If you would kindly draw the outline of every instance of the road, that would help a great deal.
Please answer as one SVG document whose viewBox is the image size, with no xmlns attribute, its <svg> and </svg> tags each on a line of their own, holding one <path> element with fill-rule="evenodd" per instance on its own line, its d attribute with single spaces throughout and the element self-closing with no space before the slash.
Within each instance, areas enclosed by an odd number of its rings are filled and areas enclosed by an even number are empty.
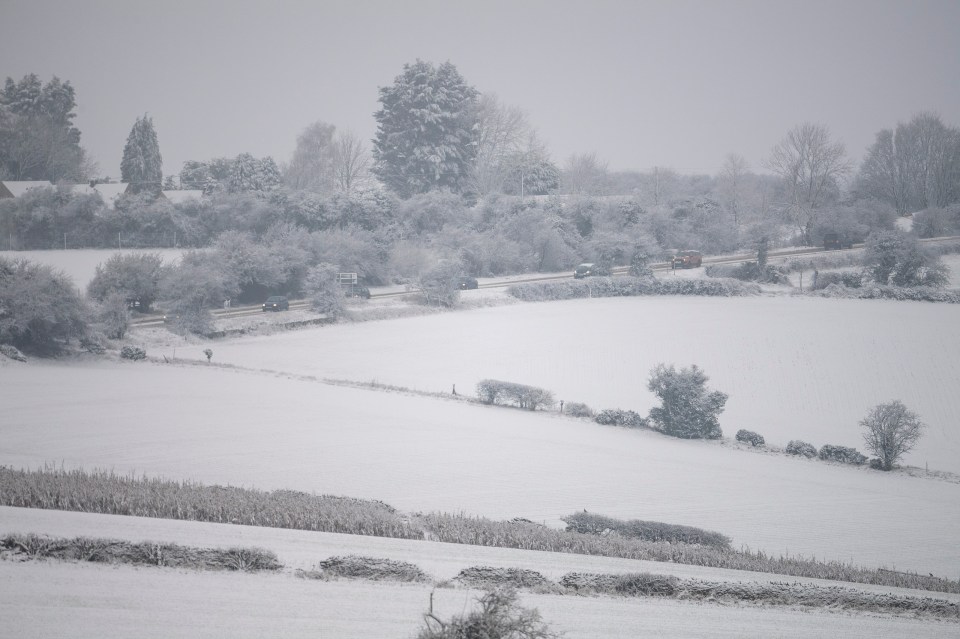
<svg viewBox="0 0 960 639">
<path fill-rule="evenodd" d="M 532 274 L 527 276 L 504 278 L 493 278 L 480 284 L 479 288 L 487 289 L 504 288 L 515 284 L 561 280 L 573 277 L 570 272 L 546 274 Z M 792 248 L 771 250 L 768 255 L 769 259 L 782 259 L 802 255 L 813 255 L 854 251 L 864 248 L 862 244 L 856 244 L 851 249 L 827 250 L 818 247 L 808 248 Z M 232 307 L 228 309 L 215 309 L 211 311 L 214 318 L 219 319 L 252 315 L 263 312 L 261 305 L 245 305 Z M 733 264 L 756 260 L 756 253 L 704 257 L 703 265 Z M 131 325 L 138 327 L 160 326 L 164 324 L 162 314 L 151 314 L 133 318 Z M 377 291 L 371 288 L 371 299 L 381 299 L 401 297 L 415 293 L 407 290 L 395 290 Z M 950 236 L 937 238 L 921 239 L 920 243 L 938 243 L 960 240 L 960 236 Z M 308 302 L 304 300 L 290 300 L 290 310 L 304 310 L 308 308 Z M 666 271 L 672 268 L 670 262 L 649 264 L 653 271 Z M 623 276 L 628 274 L 629 266 L 613 267 L 611 272 L 613 276 Z"/>
</svg>

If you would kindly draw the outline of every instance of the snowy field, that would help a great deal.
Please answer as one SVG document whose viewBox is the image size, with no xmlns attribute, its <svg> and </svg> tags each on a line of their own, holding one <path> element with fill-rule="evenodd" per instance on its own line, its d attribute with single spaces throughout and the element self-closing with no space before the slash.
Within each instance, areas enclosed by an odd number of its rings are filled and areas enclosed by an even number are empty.
<svg viewBox="0 0 960 639">
<path fill-rule="evenodd" d="M 658 298 L 602 299 L 506 306 L 380 322 L 370 322 L 213 343 L 214 361 L 242 367 L 326 378 L 372 381 L 430 391 L 473 393 L 477 380 L 492 378 L 534 385 L 553 391 L 558 400 L 585 402 L 595 409 L 624 408 L 646 414 L 657 400 L 645 387 L 651 369 L 660 362 L 682 366 L 697 364 L 711 377 L 710 386 L 731 395 L 720 423 L 729 438 L 742 428 L 761 433 L 769 444 L 784 446 L 793 439 L 863 448 L 858 422 L 877 404 L 899 398 L 931 426 L 906 463 L 960 474 L 960 397 L 952 390 L 960 379 L 960 306 L 889 301 L 775 297 L 733 299 L 664 297 Z M 204 360 L 203 347 L 179 347 L 177 357 Z M 172 347 L 161 352 L 172 357 Z"/>
<path fill-rule="evenodd" d="M 198 627 L 206 629 L 199 636 L 260 637 L 266 636 L 359 638 L 414 636 L 430 599 L 431 586 L 415 584 L 398 585 L 344 580 L 330 582 L 298 580 L 288 572 L 272 575 L 204 573 L 182 570 L 32 562 L 21 564 L 5 563 L 0 581 L 0 616 L 10 628 L 30 630 L 21 636 L 48 637 L 64 636 L 137 637 L 198 636 Z M 105 535 L 115 539 L 166 541 L 205 547 L 256 545 L 271 548 L 288 568 L 310 568 L 328 556 L 352 554 L 390 558 L 415 563 L 437 579 L 453 578 L 462 568 L 479 565 L 526 568 L 555 580 L 569 571 L 613 573 L 647 571 L 715 581 L 799 581 L 830 586 L 832 582 L 649 562 L 416 541 L 102 515 L 0 508 L 0 529 L 41 531 L 56 536 Z M 637 599 L 521 594 L 521 605 L 537 608 L 554 630 L 565 631 L 568 638 L 611 637 L 798 638 L 838 636 L 864 639 L 914 637 L 923 639 L 956 635 L 955 623 L 855 614 Z M 434 591 L 434 609 L 442 618 L 461 613 L 480 594 L 474 591 L 442 588 Z M 916 591 L 858 585 L 861 590 L 916 596 Z M 955 602 L 960 596 L 937 594 Z"/>
<path fill-rule="evenodd" d="M 134 332 L 129 341 L 143 340 L 151 357 L 177 359 L 176 363 L 0 361 L 4 416 L 0 422 L 0 465 L 35 468 L 48 463 L 269 489 L 280 488 L 381 499 L 403 510 L 461 512 L 498 518 L 524 517 L 558 527 L 562 516 L 584 509 L 614 516 L 701 526 L 732 536 L 734 546 L 956 577 L 960 576 L 960 483 L 918 473 L 889 474 L 737 448 L 729 443 L 676 440 L 646 431 L 607 427 L 549 412 L 532 413 L 460 402 L 485 377 L 543 386 L 565 401 L 647 412 L 655 399 L 645 388 L 650 369 L 658 362 L 703 366 L 712 386 L 731 395 L 720 422 L 728 439 L 740 428 L 758 431 L 775 447 L 795 439 L 863 448 L 858 422 L 876 403 L 900 398 L 931 426 L 907 462 L 917 468 L 960 473 L 960 306 L 782 296 L 743 299 L 669 298 L 600 299 L 498 306 L 400 319 L 355 323 L 214 342 Z M 282 575 L 229 575 L 120 567 L 5 563 L 0 566 L 0 617 L 35 636 L 90 635 L 109 636 L 175 636 L 205 624 L 211 636 L 412 636 L 430 595 L 427 586 L 304 582 Z M 822 637 L 958 637 L 957 625 L 835 613 L 524 594 L 522 600 L 571 637 Z M 462 547 L 406 546 L 386 540 L 121 518 L 0 508 L 0 530 L 211 543 L 209 536 L 273 548 L 292 566 L 306 567 L 330 554 L 361 554 L 413 561 L 438 577 L 450 577 L 463 563 L 530 567 L 554 578 L 570 570 L 619 572 L 638 562 Z M 324 378 L 388 384 L 444 394 L 442 398 L 324 384 Z M 438 610 L 459 613 L 473 593 L 438 589 Z M 483 305 L 494 291 L 465 291 L 465 303 Z M 706 569 L 662 564 L 672 575 L 693 576 Z M 208 347 L 215 352 L 210 366 L 202 352 Z"/>
</svg>

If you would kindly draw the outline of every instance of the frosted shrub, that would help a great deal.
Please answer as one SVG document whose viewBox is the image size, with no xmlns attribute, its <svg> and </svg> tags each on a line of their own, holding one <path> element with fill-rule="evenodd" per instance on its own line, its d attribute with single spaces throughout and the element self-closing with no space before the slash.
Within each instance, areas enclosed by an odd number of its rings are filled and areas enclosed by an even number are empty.
<svg viewBox="0 0 960 639">
<path fill-rule="evenodd" d="M 576 417 L 585 417 L 590 418 L 594 416 L 593 410 L 587 404 L 576 402 L 569 402 L 565 404 L 564 410 L 569 416 Z"/>
<path fill-rule="evenodd" d="M 813 458 L 817 456 L 818 452 L 817 448 L 811 444 L 800 440 L 791 440 L 787 445 L 785 450 L 786 454 L 803 456 L 809 458 Z"/>
<path fill-rule="evenodd" d="M 143 348 L 128 346 L 123 346 L 120 352 L 120 358 L 132 360 L 134 361 L 146 359 L 146 352 Z"/>
<path fill-rule="evenodd" d="M 649 426 L 647 420 L 634 411 L 615 409 L 606 409 L 597 414 L 594 420 L 598 423 L 604 425 L 612 425 L 636 428 Z"/>
<path fill-rule="evenodd" d="M 502 586 L 507 586 L 515 588 L 532 588 L 547 589 L 553 583 L 537 571 L 510 567 L 506 568 L 483 566 L 475 566 L 463 569 L 454 579 L 462 585 L 472 588 L 488 588 Z"/>
<path fill-rule="evenodd" d="M 752 431 L 741 429 L 735 435 L 736 440 L 741 442 L 748 443 L 755 447 L 759 446 L 761 447 L 765 445 L 765 439 L 760 435 Z"/>
<path fill-rule="evenodd" d="M 416 639 L 515 639 L 547 639 L 561 636 L 554 633 L 541 620 L 539 612 L 535 609 L 526 609 L 518 606 L 516 590 L 508 588 L 499 588 L 484 594 L 478 601 L 480 609 L 472 612 L 454 617 L 447 621 L 442 620 L 430 611 L 424 615 L 424 625 Z"/>
<path fill-rule="evenodd" d="M 718 420 L 718 415 L 723 411 L 728 395 L 718 391 L 708 391 L 706 383 L 709 379 L 704 372 L 695 365 L 677 371 L 672 365 L 668 367 L 660 363 L 651 372 L 648 388 L 661 400 L 662 405 L 651 409 L 649 419 L 662 433 L 681 438 L 694 438 L 717 439 L 723 435 Z"/>
<path fill-rule="evenodd" d="M 489 379 L 479 381 L 476 388 L 479 400 L 486 404 L 504 404 L 511 405 L 531 411 L 553 407 L 555 403 L 552 392 L 536 387 L 515 383 Z"/>
<path fill-rule="evenodd" d="M 621 277 L 597 277 L 580 280 L 571 280 L 513 285 L 507 289 L 508 294 L 524 301 L 545 301 L 597 297 L 641 296 L 656 295 L 683 295 L 724 297 L 758 295 L 761 291 L 756 284 L 746 283 L 731 279 L 676 279 L 660 280 L 653 278 Z"/>
<path fill-rule="evenodd" d="M 334 556 L 318 563 L 319 570 L 307 571 L 301 571 L 298 575 L 305 578 L 327 579 L 339 577 L 383 581 L 418 582 L 430 582 L 430 577 L 417 566 L 407 562 L 382 558 L 376 558 L 352 555 L 345 556 Z"/>
<path fill-rule="evenodd" d="M 824 444 L 819 451 L 819 458 L 823 460 L 835 461 L 843 463 L 862 465 L 867 461 L 867 457 L 862 454 L 854 448 Z"/>
<path fill-rule="evenodd" d="M 838 285 L 843 287 L 856 289 L 861 288 L 863 281 L 863 277 L 862 273 L 858 271 L 852 272 L 831 272 L 819 273 L 812 286 L 812 290 L 822 290 L 827 288 L 832 285 Z"/>
<path fill-rule="evenodd" d="M 627 538 L 658 542 L 694 544 L 729 550 L 731 539 L 719 533 L 691 526 L 677 525 L 654 521 L 632 520 L 622 520 L 583 511 L 561 518 L 566 524 L 566 531 L 580 533 L 598 535 L 606 535 L 613 532 Z"/>
</svg>

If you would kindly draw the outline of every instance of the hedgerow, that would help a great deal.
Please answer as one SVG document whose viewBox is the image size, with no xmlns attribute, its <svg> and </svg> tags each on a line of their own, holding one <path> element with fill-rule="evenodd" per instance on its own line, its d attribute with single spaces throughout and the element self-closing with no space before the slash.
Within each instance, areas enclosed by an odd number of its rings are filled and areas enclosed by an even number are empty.
<svg viewBox="0 0 960 639">
<path fill-rule="evenodd" d="M 119 475 L 112 472 L 52 469 L 26 471 L 0 466 L 0 505 L 212 522 L 403 538 L 422 538 L 422 531 L 412 528 L 407 520 L 393 508 L 382 502 L 285 490 L 267 491 L 236 487 L 206 486 L 198 483 Z"/>
<path fill-rule="evenodd" d="M 51 559 L 154 566 L 183 567 L 199 569 L 245 571 L 250 572 L 279 570 L 282 566 L 273 552 L 259 548 L 248 548 L 238 547 L 223 549 L 197 548 L 168 543 L 138 542 L 82 537 L 69 539 L 29 534 L 10 534 L 0 539 L 0 548 L 29 559 Z"/>
<path fill-rule="evenodd" d="M 786 454 L 802 456 L 809 458 L 817 457 L 818 452 L 817 448 L 811 444 L 800 440 L 791 440 L 786 446 L 785 450 Z"/>
<path fill-rule="evenodd" d="M 849 564 L 786 556 L 774 557 L 759 551 L 734 551 L 702 545 L 648 541 L 616 535 L 599 535 L 562 531 L 524 520 L 496 521 L 483 518 L 438 513 L 403 515 L 383 502 L 342 497 L 319 496 L 293 491 L 264 491 L 122 476 L 111 473 L 57 470 L 17 471 L 0 466 L 0 505 L 240 524 L 411 539 L 428 539 L 444 542 L 662 561 L 937 591 L 960 593 L 960 582 L 931 576 L 868 569 Z"/>
<path fill-rule="evenodd" d="M 719 533 L 691 526 L 676 525 L 653 521 L 631 520 L 622 520 L 583 511 L 561 518 L 566 524 L 566 530 L 579 533 L 602 535 L 614 532 L 625 537 L 657 542 L 696 544 L 725 549 L 730 549 L 730 539 Z"/>
<path fill-rule="evenodd" d="M 818 455 L 821 460 L 826 460 L 858 465 L 861 465 L 867 462 L 867 457 L 862 454 L 854 448 L 848 447 L 825 444 L 820 449 Z"/>
<path fill-rule="evenodd" d="M 662 597 L 685 600 L 736 603 L 772 604 L 810 608 L 825 608 L 894 614 L 909 613 L 947 619 L 960 618 L 960 603 L 928 597 L 918 597 L 866 592 L 849 588 L 798 583 L 768 582 L 715 582 L 646 573 L 610 574 L 568 573 L 561 578 L 560 585 L 577 593 L 617 595 L 632 597 Z"/>
<path fill-rule="evenodd" d="M 296 573 L 299 577 L 327 580 L 335 578 L 350 578 L 381 581 L 416 582 L 430 582 L 432 578 L 416 565 L 406 562 L 382 558 L 376 558 L 352 555 L 331 557 L 318 563 L 316 568 L 312 570 L 301 570 Z"/>
<path fill-rule="evenodd" d="M 508 287 L 507 291 L 511 296 L 524 301 L 546 301 L 598 297 L 674 295 L 728 297 L 760 295 L 760 288 L 756 284 L 742 282 L 732 279 L 668 279 L 664 280 L 624 276 L 624 277 L 603 277 L 535 283 L 518 284 Z"/>
<path fill-rule="evenodd" d="M 735 438 L 738 441 L 750 444 L 755 447 L 759 446 L 761 447 L 765 445 L 765 439 L 759 434 L 749 430 L 741 429 L 736 433 Z"/>
<path fill-rule="evenodd" d="M 605 409 L 599 413 L 594 417 L 594 421 L 602 425 L 613 425 L 634 428 L 648 427 L 648 420 L 632 410 L 610 409 Z"/>
<path fill-rule="evenodd" d="M 477 395 L 481 402 L 487 404 L 506 404 L 533 411 L 534 410 L 552 408 L 555 404 L 552 392 L 541 388 L 510 382 L 488 379 L 484 379 L 477 383 L 476 388 Z"/>
</svg>

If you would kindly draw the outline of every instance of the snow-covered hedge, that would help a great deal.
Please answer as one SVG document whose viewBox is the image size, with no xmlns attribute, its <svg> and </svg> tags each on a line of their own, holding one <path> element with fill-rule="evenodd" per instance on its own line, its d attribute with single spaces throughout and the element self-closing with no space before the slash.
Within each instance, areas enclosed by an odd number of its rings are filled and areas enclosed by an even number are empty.
<svg viewBox="0 0 960 639">
<path fill-rule="evenodd" d="M 741 442 L 748 443 L 755 447 L 765 445 L 765 439 L 760 435 L 752 431 L 741 429 L 735 435 L 736 440 Z"/>
<path fill-rule="evenodd" d="M 595 416 L 594 421 L 603 425 L 614 425 L 634 428 L 647 427 L 648 421 L 637 413 L 631 410 L 611 409 L 605 409 Z"/>
<path fill-rule="evenodd" d="M 644 596 L 665 597 L 687 600 L 738 604 L 744 602 L 805 608 L 820 608 L 928 616 L 950 620 L 960 618 L 960 604 L 945 599 L 867 592 L 851 588 L 798 583 L 770 582 L 713 582 L 696 579 L 683 579 L 668 575 L 641 573 L 614 574 L 568 573 L 561 578 L 559 585 L 582 594 L 603 594 L 640 597 Z"/>
<path fill-rule="evenodd" d="M 488 379 L 484 379 L 477 383 L 476 390 L 480 401 L 486 404 L 506 404 L 529 410 L 552 408 L 555 404 L 552 392 L 536 387 L 510 382 Z"/>
<path fill-rule="evenodd" d="M 671 279 L 661 280 L 646 278 L 624 277 L 597 277 L 582 279 L 512 285 L 506 290 L 511 296 L 524 301 L 547 301 L 599 297 L 645 296 L 652 295 L 680 295 L 726 297 L 760 295 L 760 288 L 755 284 L 729 279 Z"/>
<path fill-rule="evenodd" d="M 703 270 L 708 277 L 719 278 L 732 278 L 740 281 L 769 283 L 774 284 L 783 284 L 790 283 L 786 273 L 776 266 L 768 264 L 761 267 L 757 262 L 745 262 L 737 264 L 723 264 L 707 265 Z"/>
<path fill-rule="evenodd" d="M 506 586 L 516 588 L 533 588 L 537 589 L 548 588 L 556 585 L 540 573 L 534 570 L 510 567 L 506 568 L 483 566 L 476 566 L 463 569 L 454 579 L 462 585 L 471 588 L 485 589 Z"/>
<path fill-rule="evenodd" d="M 861 465 L 867 461 L 867 457 L 862 454 L 854 448 L 848 447 L 825 444 L 820 448 L 819 455 L 820 459 L 852 464 Z"/>
<path fill-rule="evenodd" d="M 332 578 L 349 578 L 382 581 L 417 582 L 430 582 L 432 578 L 417 566 L 411 563 L 395 560 L 352 555 L 345 556 L 333 556 L 320 562 L 316 570 L 297 571 L 299 577 L 328 580 Z"/>
<path fill-rule="evenodd" d="M 950 303 L 960 303 L 960 290 L 929 287 L 902 287 L 871 284 L 858 288 L 850 288 L 836 284 L 830 284 L 826 288 L 812 292 L 812 295 L 829 298 L 860 299 L 885 299 L 901 301 L 920 301 Z"/>
<path fill-rule="evenodd" d="M 576 417 L 585 417 L 590 418 L 594 416 L 593 410 L 587 404 L 576 402 L 569 402 L 564 405 L 564 410 L 569 416 Z"/>
<path fill-rule="evenodd" d="M 144 349 L 138 347 L 124 346 L 120 352 L 120 357 L 124 359 L 135 360 L 133 361 L 146 359 L 146 353 Z"/>
<path fill-rule="evenodd" d="M 817 457 L 818 451 L 816 447 L 809 443 L 799 440 L 791 440 L 787 445 L 785 450 L 786 454 L 802 456 L 809 458 Z"/>
<path fill-rule="evenodd" d="M 670 524 L 654 521 L 632 520 L 621 520 L 593 513 L 582 511 L 563 518 L 567 531 L 587 534 L 604 535 L 614 532 L 624 537 L 656 542 L 681 543 L 702 545 L 716 548 L 729 549 L 731 539 L 719 533 L 691 526 Z"/>
</svg>

